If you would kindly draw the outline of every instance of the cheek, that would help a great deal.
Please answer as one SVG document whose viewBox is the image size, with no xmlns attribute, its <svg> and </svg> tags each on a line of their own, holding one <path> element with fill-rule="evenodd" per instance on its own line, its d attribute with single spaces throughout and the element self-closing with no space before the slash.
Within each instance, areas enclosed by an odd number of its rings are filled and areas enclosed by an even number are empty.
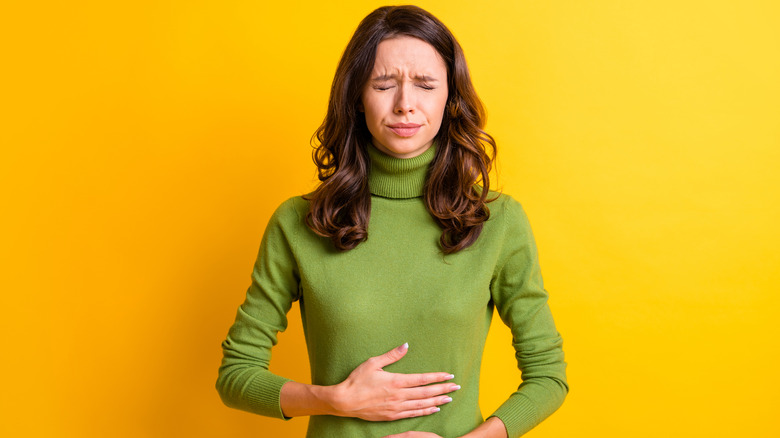
<svg viewBox="0 0 780 438">
<path fill-rule="evenodd" d="M 377 125 L 380 122 L 381 118 L 374 110 L 374 109 L 370 107 L 366 107 L 365 116 L 366 120 L 366 124 L 370 127 Z"/>
<path fill-rule="evenodd" d="M 374 98 L 369 98 L 367 99 L 363 99 L 364 110 L 366 118 L 366 121 L 369 125 L 373 123 L 375 124 L 381 121 L 383 112 L 382 104 L 381 100 Z"/>
<path fill-rule="evenodd" d="M 435 103 L 432 108 L 432 113 L 431 111 L 432 116 L 436 118 L 436 123 L 440 123 L 446 109 L 447 95 L 444 95 L 438 99 Z"/>
</svg>

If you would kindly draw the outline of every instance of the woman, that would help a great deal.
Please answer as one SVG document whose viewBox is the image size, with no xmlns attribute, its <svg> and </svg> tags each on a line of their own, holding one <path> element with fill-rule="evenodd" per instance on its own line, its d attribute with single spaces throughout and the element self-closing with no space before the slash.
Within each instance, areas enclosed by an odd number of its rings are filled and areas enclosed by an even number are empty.
<svg viewBox="0 0 780 438">
<path fill-rule="evenodd" d="M 557 410 L 568 391 L 561 340 L 548 307 L 530 226 L 521 206 L 510 197 L 489 192 L 488 174 L 495 151 L 495 140 L 484 131 L 484 110 L 472 86 L 462 49 L 447 28 L 427 11 L 411 6 L 377 8 L 361 22 L 342 56 L 334 79 L 326 119 L 315 135 L 319 143 L 314 156 L 322 183 L 312 194 L 287 200 L 275 211 L 266 229 L 246 297 L 223 345 L 224 356 L 216 387 L 227 406 L 277 418 L 310 415 L 308 437 L 453 436 L 517 437 Z M 478 404 L 478 385 L 482 352 L 494 308 L 512 331 L 523 384 L 484 422 Z M 268 371 L 270 351 L 287 324 L 286 313 L 299 300 L 314 385 L 297 383 Z"/>
</svg>

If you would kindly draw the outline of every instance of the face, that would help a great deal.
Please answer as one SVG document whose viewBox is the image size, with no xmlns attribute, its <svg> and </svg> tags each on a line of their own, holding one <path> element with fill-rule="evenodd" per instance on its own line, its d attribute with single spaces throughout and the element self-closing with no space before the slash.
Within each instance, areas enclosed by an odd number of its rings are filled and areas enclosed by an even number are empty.
<svg viewBox="0 0 780 438">
<path fill-rule="evenodd" d="M 430 147 L 441 125 L 448 94 L 446 65 L 438 52 L 429 44 L 419 39 L 406 36 L 399 36 L 382 41 L 378 46 L 375 63 L 369 80 L 363 89 L 360 109 L 365 113 L 366 122 L 375 146 L 385 154 L 399 158 L 410 158 L 420 155 Z"/>
</svg>

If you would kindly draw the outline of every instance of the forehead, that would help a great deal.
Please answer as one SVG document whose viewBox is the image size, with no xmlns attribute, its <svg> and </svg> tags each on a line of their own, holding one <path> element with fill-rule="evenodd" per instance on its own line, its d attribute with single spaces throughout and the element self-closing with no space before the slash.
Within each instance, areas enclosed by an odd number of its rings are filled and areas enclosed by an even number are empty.
<svg viewBox="0 0 780 438">
<path fill-rule="evenodd" d="M 433 46 L 422 40 L 407 36 L 398 36 L 381 41 L 378 46 L 373 71 L 377 73 L 425 74 L 441 76 L 446 74 L 446 67 L 442 58 Z"/>
</svg>

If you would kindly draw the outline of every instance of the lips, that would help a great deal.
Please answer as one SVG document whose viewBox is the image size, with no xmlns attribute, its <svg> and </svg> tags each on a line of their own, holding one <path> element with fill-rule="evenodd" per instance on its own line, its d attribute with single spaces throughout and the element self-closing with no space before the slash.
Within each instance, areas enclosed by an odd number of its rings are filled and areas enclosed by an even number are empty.
<svg viewBox="0 0 780 438">
<path fill-rule="evenodd" d="M 397 123 L 395 124 L 387 125 L 390 129 L 398 135 L 402 137 L 410 137 L 418 132 L 422 125 L 418 124 L 410 123 Z"/>
</svg>

